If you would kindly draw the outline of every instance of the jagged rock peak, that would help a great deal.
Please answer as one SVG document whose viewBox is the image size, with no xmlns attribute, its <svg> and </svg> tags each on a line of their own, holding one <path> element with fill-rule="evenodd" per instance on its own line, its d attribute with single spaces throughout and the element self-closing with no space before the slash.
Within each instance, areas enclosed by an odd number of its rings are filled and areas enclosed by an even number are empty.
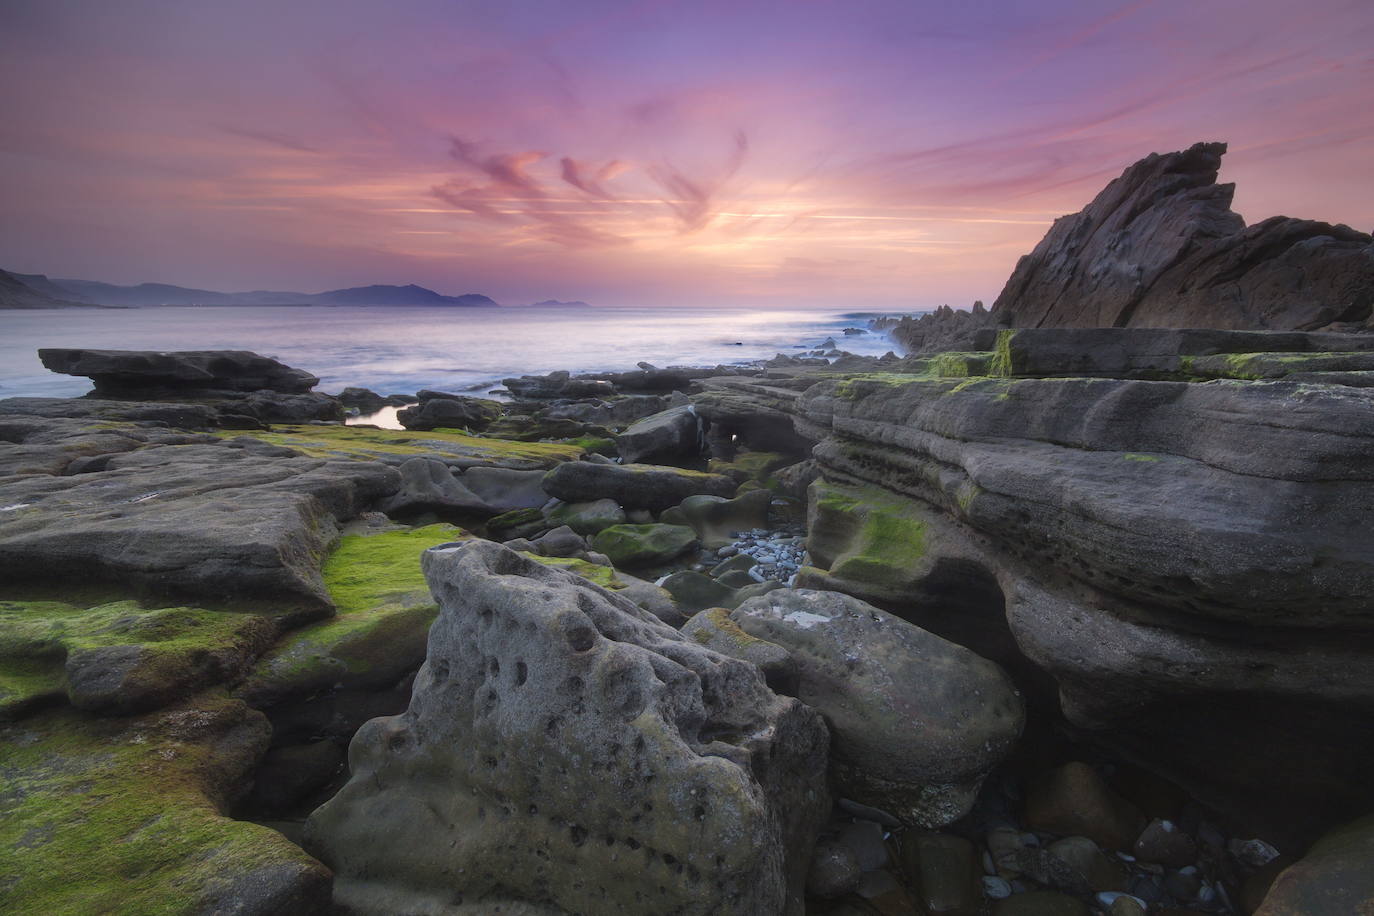
<svg viewBox="0 0 1374 916">
<path fill-rule="evenodd" d="M 1032 252 L 1022 258 L 992 308 L 1000 323 L 1018 327 L 1157 327 L 1296 330 L 1368 330 L 1374 296 L 1374 249 L 1370 236 L 1343 226 L 1277 216 L 1247 228 L 1242 217 L 1230 209 L 1235 185 L 1216 183 L 1225 143 L 1198 143 L 1183 151 L 1150 155 L 1127 168 L 1080 212 L 1059 218 Z"/>
</svg>

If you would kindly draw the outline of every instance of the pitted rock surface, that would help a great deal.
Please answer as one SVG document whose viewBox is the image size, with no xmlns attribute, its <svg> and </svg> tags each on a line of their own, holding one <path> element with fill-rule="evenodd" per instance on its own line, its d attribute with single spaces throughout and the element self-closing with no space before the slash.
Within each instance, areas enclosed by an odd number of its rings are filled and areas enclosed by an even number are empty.
<svg viewBox="0 0 1374 916">
<path fill-rule="evenodd" d="M 367 723 L 354 739 L 350 754 L 352 781 L 309 820 L 308 843 L 336 872 L 336 901 L 357 913 L 440 912 L 446 907 L 538 907 L 540 912 L 704 914 L 801 913 L 804 872 L 829 803 L 824 783 L 827 734 L 818 714 L 794 699 L 774 696 L 756 667 L 697 645 L 630 603 L 577 577 L 545 567 L 489 541 L 428 550 L 422 563 L 441 608 L 407 713 Z"/>
</svg>

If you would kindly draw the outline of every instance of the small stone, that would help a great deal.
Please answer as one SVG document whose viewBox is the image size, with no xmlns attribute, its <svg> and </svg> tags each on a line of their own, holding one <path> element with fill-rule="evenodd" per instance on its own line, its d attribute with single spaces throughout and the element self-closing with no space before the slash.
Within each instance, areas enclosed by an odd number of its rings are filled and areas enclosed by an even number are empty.
<svg viewBox="0 0 1374 916">
<path fill-rule="evenodd" d="M 1192 837 L 1180 830 L 1171 820 L 1154 819 L 1142 832 L 1134 844 L 1133 851 L 1137 858 L 1143 861 L 1178 868 L 1194 863 L 1197 859 L 1197 846 Z"/>
<path fill-rule="evenodd" d="M 994 875 L 986 875 L 982 879 L 984 894 L 991 899 L 1003 899 L 1012 895 L 1012 888 L 1009 882 L 1002 878 Z"/>
<path fill-rule="evenodd" d="M 1112 916 L 1132 916 L 1145 913 L 1147 908 L 1146 902 L 1125 893 L 1112 891 L 1097 893 L 1095 898 L 1098 904 L 1109 911 Z M 1118 899 L 1130 901 L 1122 906 L 1128 907 L 1134 906 L 1136 909 L 1116 909 Z"/>
<path fill-rule="evenodd" d="M 975 853 L 972 843 L 961 837 L 937 833 L 921 834 L 909 831 L 902 842 L 902 864 L 911 883 L 919 889 L 920 902 L 930 916 L 974 916 L 978 908 L 979 886 Z"/>
<path fill-rule="evenodd" d="M 1048 853 L 1068 865 L 1093 892 L 1106 891 L 1122 891 L 1126 889 L 1127 876 L 1119 866 L 1106 856 L 1092 840 L 1085 837 L 1069 837 L 1050 844 L 1047 848 Z M 1071 890 L 1068 886 L 1053 881 L 1060 889 Z"/>
<path fill-rule="evenodd" d="M 1181 901 L 1190 901 L 1196 898 L 1202 883 L 1195 870 L 1190 873 L 1180 870 L 1168 874 L 1164 880 L 1164 888 L 1171 896 Z"/>
<path fill-rule="evenodd" d="M 1253 868 L 1261 868 L 1280 856 L 1280 852 L 1274 847 L 1259 838 L 1247 840 L 1232 839 L 1228 845 L 1228 850 L 1242 863 Z"/>
</svg>

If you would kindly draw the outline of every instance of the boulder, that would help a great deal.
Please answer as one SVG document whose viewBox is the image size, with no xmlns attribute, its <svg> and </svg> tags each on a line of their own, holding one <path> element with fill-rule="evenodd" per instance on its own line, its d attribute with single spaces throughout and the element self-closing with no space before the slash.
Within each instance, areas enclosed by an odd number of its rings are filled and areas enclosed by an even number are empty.
<svg viewBox="0 0 1374 916">
<path fill-rule="evenodd" d="M 420 402 L 417 406 L 404 408 L 398 411 L 397 420 L 407 429 L 425 431 L 441 428 L 483 430 L 501 415 L 501 404 L 490 400 L 428 392 L 421 392 Z M 428 400 L 423 396 L 429 394 Z"/>
<path fill-rule="evenodd" d="M 608 557 L 614 565 L 628 567 L 661 565 L 684 553 L 698 544 L 696 536 L 690 528 L 655 523 L 646 525 L 635 525 L 623 524 L 607 527 L 593 537 L 591 543 L 592 548 Z"/>
<path fill-rule="evenodd" d="M 992 308 L 992 316 L 1011 326 L 1032 328 L 1117 327 L 1269 329 L 1313 329 L 1369 320 L 1374 300 L 1374 246 L 1369 235 L 1343 226 L 1277 216 L 1247 228 L 1241 216 L 1230 209 L 1235 185 L 1215 183 L 1226 143 L 1198 143 L 1184 151 L 1151 155 L 1129 167 L 1080 212 L 1059 219 L 1030 254 L 1022 258 Z"/>
<path fill-rule="evenodd" d="M 617 448 L 623 462 L 627 464 L 654 461 L 668 461 L 693 457 L 700 454 L 702 446 L 701 422 L 691 404 L 672 408 L 637 421 L 615 437 Z"/>
<path fill-rule="evenodd" d="M 798 680 L 797 697 L 824 714 L 832 732 L 832 776 L 838 792 L 849 799 L 890 812 L 908 824 L 935 828 L 953 822 L 969 811 L 984 776 L 1005 756 L 1020 735 L 1023 722 L 1022 699 L 998 666 L 862 601 L 838 593 L 780 589 L 742 603 L 729 617 L 744 633 L 786 648 L 793 656 Z"/>
<path fill-rule="evenodd" d="M 577 502 L 611 498 L 627 509 L 642 508 L 658 511 L 677 505 L 690 495 L 705 494 L 726 497 L 734 494 L 737 485 L 727 477 L 694 471 L 650 465 L 620 465 L 579 461 L 562 463 L 544 477 L 543 488 L 548 494 L 568 502 Z"/>
<path fill-rule="evenodd" d="M 605 498 L 586 502 L 560 503 L 546 513 L 551 524 L 565 525 L 583 535 L 593 535 L 610 526 L 625 523 L 627 519 L 626 513 L 614 499 Z"/>
<path fill-rule="evenodd" d="M 454 906 L 470 912 L 673 912 L 685 914 L 801 913 L 805 868 L 829 804 L 823 780 L 827 738 L 819 716 L 796 700 L 771 694 L 757 668 L 701 647 L 614 594 L 486 541 L 428 551 L 423 565 L 441 607 L 407 713 L 370 722 L 359 731 L 350 750 L 351 780 L 307 824 L 307 843 L 335 872 L 335 902 L 358 914 L 434 911 Z"/>
<path fill-rule="evenodd" d="M 707 608 L 718 608 L 734 609 L 742 602 L 781 587 L 782 583 L 772 580 L 757 582 L 751 579 L 750 584 L 742 587 L 733 586 L 693 570 L 683 570 L 667 576 L 662 582 L 663 588 L 667 590 L 685 613 L 692 614 Z"/>
<path fill-rule="evenodd" d="M 1301 859 L 1280 873 L 1254 916 L 1333 916 L 1374 912 L 1374 833 L 1374 816 L 1367 816 L 1329 832 L 1313 845 Z"/>
<path fill-rule="evenodd" d="M 463 484 L 482 500 L 490 511 L 498 512 L 541 507 L 549 501 L 549 495 L 542 489 L 543 472 L 538 470 L 522 470 L 498 467 L 479 467 L 470 468 L 463 472 L 461 479 Z"/>
<path fill-rule="evenodd" d="M 483 513 L 489 511 L 486 502 L 466 487 L 446 464 L 437 458 L 415 457 L 404 461 L 398 469 L 401 480 L 400 490 L 379 504 L 380 511 L 396 517 L 406 517 L 426 513 L 445 515 Z"/>
<path fill-rule="evenodd" d="M 243 391 L 269 390 L 287 393 L 305 392 L 320 382 L 317 376 L 248 351 L 225 350 L 172 352 L 47 348 L 38 350 L 39 359 L 47 369 L 58 373 L 92 378 L 98 396 L 113 392 L 152 389 Z"/>
</svg>

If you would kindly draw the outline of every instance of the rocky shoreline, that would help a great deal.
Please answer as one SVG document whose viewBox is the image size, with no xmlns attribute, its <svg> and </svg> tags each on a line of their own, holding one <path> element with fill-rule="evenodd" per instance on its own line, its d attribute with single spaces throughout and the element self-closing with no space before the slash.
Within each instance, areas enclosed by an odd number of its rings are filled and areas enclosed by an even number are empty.
<svg viewBox="0 0 1374 916">
<path fill-rule="evenodd" d="M 398 414 L 405 430 L 343 425 L 345 410 L 388 403 L 373 393 L 317 394 L 311 374 L 246 352 L 43 351 L 44 365 L 94 380 L 90 397 L 0 399 L 0 863 L 0 912 L 678 914 L 1345 914 L 1371 906 L 1374 793 L 1364 772 L 1374 746 L 1374 551 L 1374 335 L 1340 332 L 1006 325 L 993 312 L 926 323 L 961 327 L 958 349 L 872 359 L 829 348 L 756 366 L 510 378 L 506 402 L 422 390 Z"/>
</svg>

